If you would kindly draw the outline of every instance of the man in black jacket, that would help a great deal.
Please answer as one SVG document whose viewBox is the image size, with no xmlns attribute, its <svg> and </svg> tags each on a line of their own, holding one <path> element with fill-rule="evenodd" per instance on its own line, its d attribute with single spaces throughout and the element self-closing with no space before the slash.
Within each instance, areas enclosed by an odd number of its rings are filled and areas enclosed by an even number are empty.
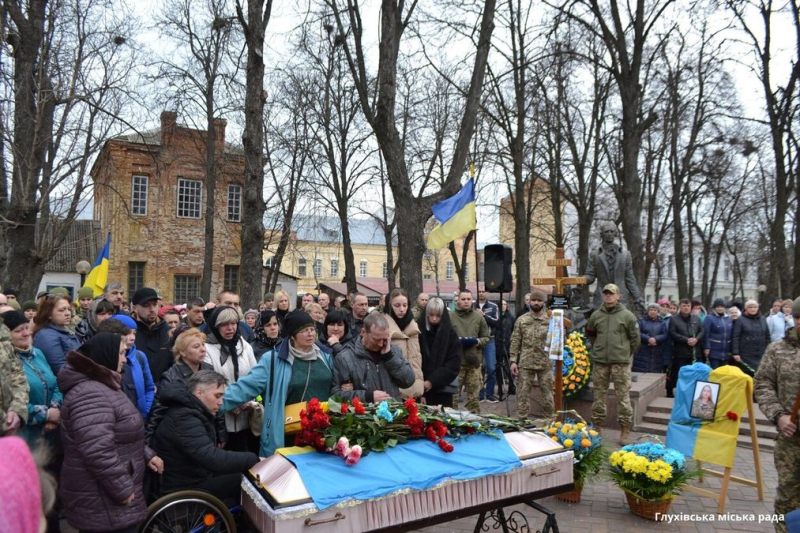
<svg viewBox="0 0 800 533">
<path fill-rule="evenodd" d="M 190 377 L 186 385 L 180 382 L 168 383 L 158 393 L 159 399 L 168 409 L 156 431 L 151 446 L 164 461 L 164 472 L 162 482 L 162 492 L 167 493 L 187 489 L 203 490 L 212 494 L 227 503 L 238 501 L 240 494 L 241 474 L 260 461 L 258 456 L 250 452 L 225 451 L 217 446 L 216 424 L 215 417 L 221 406 L 227 381 L 225 377 L 211 370 L 200 370 Z"/>
<path fill-rule="evenodd" d="M 679 313 L 671 318 L 669 326 L 669 335 L 673 342 L 673 357 L 667 384 L 667 397 L 674 397 L 674 390 L 679 374 L 680 368 L 691 364 L 696 360 L 700 362 L 706 362 L 702 350 L 705 330 L 699 316 L 691 314 L 692 302 L 688 299 L 681 299 L 679 309 Z"/>
<path fill-rule="evenodd" d="M 131 300 L 134 312 L 132 317 L 137 321 L 136 344 L 137 348 L 145 353 L 149 363 L 152 376 L 155 383 L 159 383 L 162 374 L 168 370 L 173 363 L 173 356 L 170 350 L 170 329 L 164 321 L 158 317 L 159 307 L 158 303 L 159 297 L 156 291 L 151 288 L 144 287 L 136 291 Z"/>
</svg>

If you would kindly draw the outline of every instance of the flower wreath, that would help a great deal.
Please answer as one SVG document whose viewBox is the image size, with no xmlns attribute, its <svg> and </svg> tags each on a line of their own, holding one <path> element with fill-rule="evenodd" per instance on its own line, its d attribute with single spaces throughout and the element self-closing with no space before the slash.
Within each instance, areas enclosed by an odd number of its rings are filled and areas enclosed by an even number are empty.
<svg viewBox="0 0 800 533">
<path fill-rule="evenodd" d="M 584 335 L 576 331 L 569 334 L 564 345 L 562 373 L 564 387 L 563 388 L 565 397 L 571 397 L 577 394 L 586 384 L 589 380 L 591 372 L 591 365 Z"/>
</svg>

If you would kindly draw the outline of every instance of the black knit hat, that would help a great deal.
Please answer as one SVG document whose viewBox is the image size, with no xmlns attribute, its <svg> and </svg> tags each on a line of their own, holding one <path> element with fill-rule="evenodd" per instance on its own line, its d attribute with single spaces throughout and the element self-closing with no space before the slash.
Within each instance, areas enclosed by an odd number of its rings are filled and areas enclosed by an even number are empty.
<svg viewBox="0 0 800 533">
<path fill-rule="evenodd" d="M 721 307 L 725 307 L 725 303 L 723 299 L 722 298 L 718 298 L 714 300 L 712 307 L 712 309 L 714 308 Z"/>
<path fill-rule="evenodd" d="M 18 311 L 6 311 L 0 315 L 2 317 L 3 323 L 7 326 L 10 331 L 12 331 L 21 325 L 29 323 L 28 319 L 24 316 L 24 314 Z"/>
<path fill-rule="evenodd" d="M 301 310 L 294 310 L 286 315 L 284 322 L 285 331 L 282 333 L 287 337 L 292 337 L 303 329 L 309 326 L 315 326 L 315 323 L 309 314 Z"/>
</svg>

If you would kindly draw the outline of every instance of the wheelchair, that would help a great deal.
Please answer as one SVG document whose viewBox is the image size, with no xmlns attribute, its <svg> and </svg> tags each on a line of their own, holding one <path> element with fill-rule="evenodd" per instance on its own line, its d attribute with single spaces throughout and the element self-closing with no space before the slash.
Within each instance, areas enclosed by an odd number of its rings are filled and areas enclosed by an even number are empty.
<svg viewBox="0 0 800 533">
<path fill-rule="evenodd" d="M 148 507 L 147 517 L 140 529 L 140 533 L 237 533 L 237 528 L 233 513 L 241 512 L 241 506 L 237 505 L 229 509 L 222 501 L 209 493 L 195 490 L 183 490 L 168 494 L 158 499 Z"/>
</svg>

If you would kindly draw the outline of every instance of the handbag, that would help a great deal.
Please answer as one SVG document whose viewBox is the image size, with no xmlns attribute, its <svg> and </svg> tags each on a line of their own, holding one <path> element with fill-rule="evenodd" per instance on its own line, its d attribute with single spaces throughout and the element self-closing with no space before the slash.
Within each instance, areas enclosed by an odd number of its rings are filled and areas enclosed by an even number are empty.
<svg viewBox="0 0 800 533">
<path fill-rule="evenodd" d="M 255 402 L 255 407 L 252 408 L 249 413 L 249 421 L 250 429 L 254 436 L 258 437 L 261 435 L 264 416 L 264 408 L 263 404 L 259 402 Z"/>
<path fill-rule="evenodd" d="M 287 405 L 284 407 L 285 425 L 284 433 L 287 435 L 292 435 L 298 433 L 301 429 L 301 421 L 300 412 L 307 408 L 307 402 L 300 402 Z"/>
</svg>

